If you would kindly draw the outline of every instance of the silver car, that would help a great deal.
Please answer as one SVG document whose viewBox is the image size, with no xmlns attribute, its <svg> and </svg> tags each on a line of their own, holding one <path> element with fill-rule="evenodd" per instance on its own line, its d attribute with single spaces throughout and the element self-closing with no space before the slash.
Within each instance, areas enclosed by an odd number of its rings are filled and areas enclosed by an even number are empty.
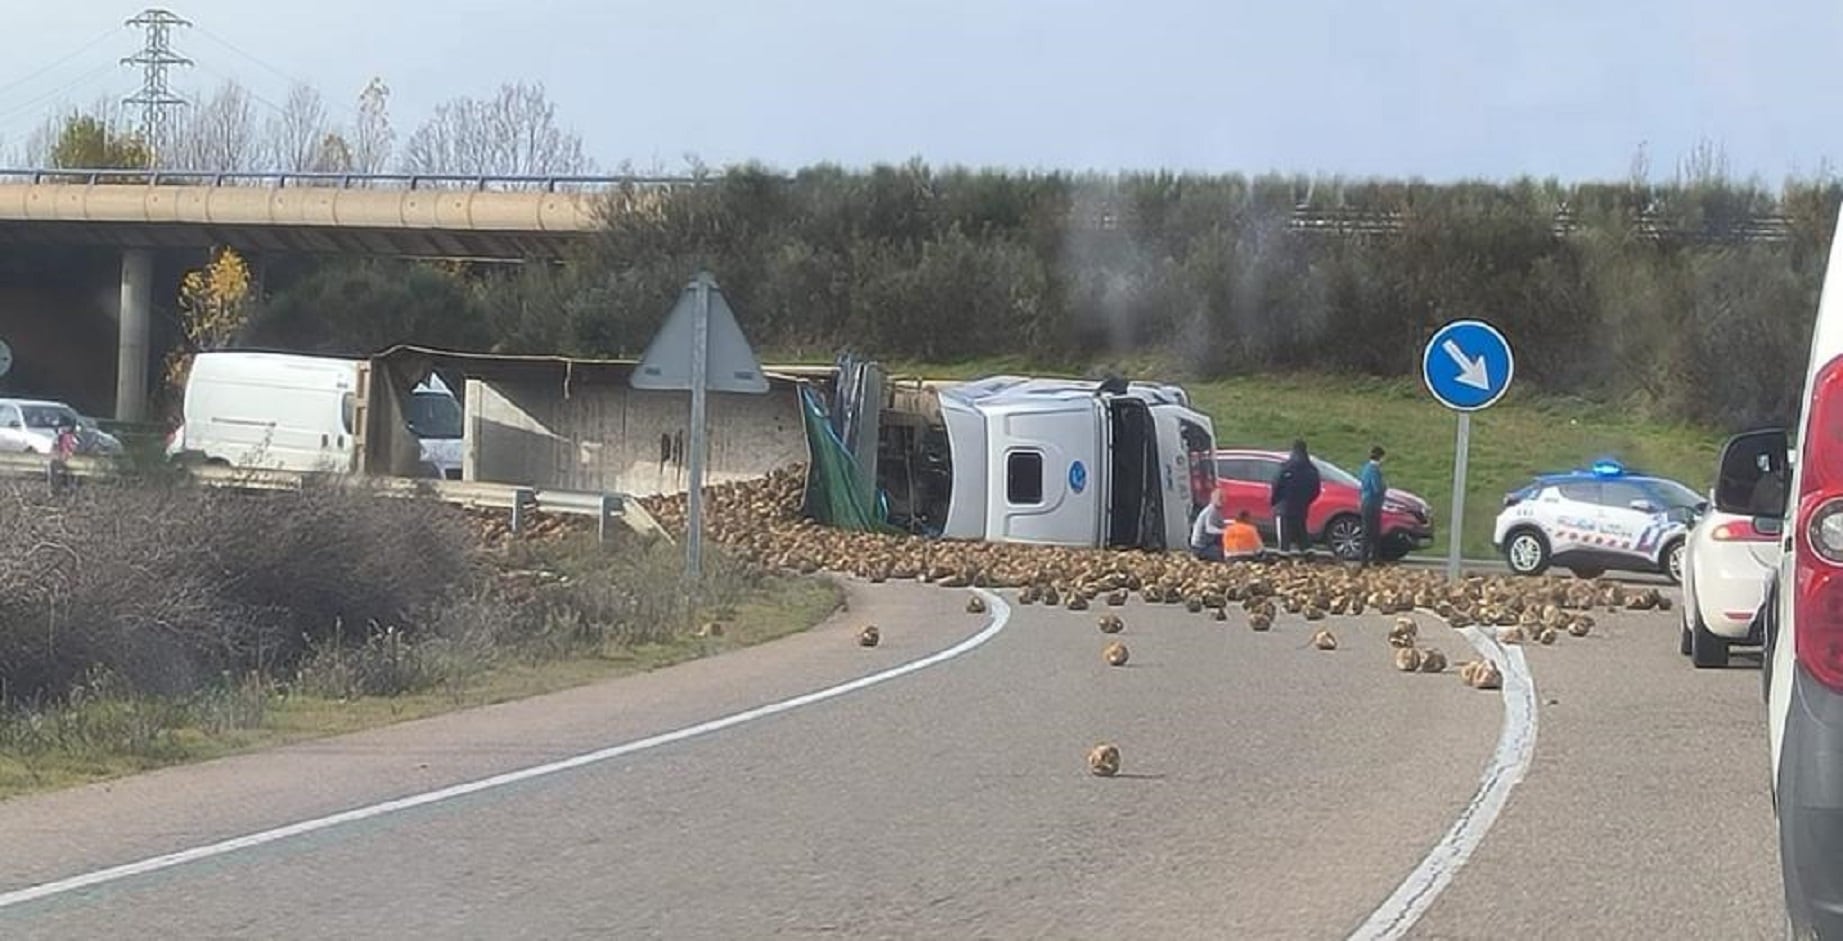
<svg viewBox="0 0 1843 941">
<path fill-rule="evenodd" d="M 103 429 L 93 420 L 82 415 L 67 404 L 55 401 L 28 399 L 0 399 L 0 453 L 32 453 L 48 455 L 54 451 L 59 429 L 68 424 L 78 429 L 78 453 L 106 456 L 119 455 L 122 451 L 122 443 Z"/>
</svg>

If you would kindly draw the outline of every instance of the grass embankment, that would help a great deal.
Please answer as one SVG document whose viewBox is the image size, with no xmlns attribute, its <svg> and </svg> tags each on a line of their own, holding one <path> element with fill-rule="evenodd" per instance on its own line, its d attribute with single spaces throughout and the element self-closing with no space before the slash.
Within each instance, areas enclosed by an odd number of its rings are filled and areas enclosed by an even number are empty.
<svg viewBox="0 0 1843 941">
<path fill-rule="evenodd" d="M 490 518 L 467 519 L 439 504 L 313 491 L 257 499 L 178 486 L 93 486 L 61 501 L 26 486 L 7 490 L 0 505 L 13 527 L 0 530 L 0 573 L 19 576 L 0 604 L 0 799 L 268 746 L 326 736 L 549 692 L 614 676 L 654 669 L 803 631 L 838 609 L 842 592 L 831 581 L 769 574 L 708 553 L 697 607 L 689 605 L 678 577 L 682 554 L 670 545 L 625 537 L 605 545 L 557 520 L 541 520 L 528 534 L 513 536 Z M 725 629 L 707 637 L 698 626 L 715 621 Z M 142 522 L 128 530 L 110 524 L 123 518 Z"/>
<path fill-rule="evenodd" d="M 1294 438 L 1303 437 L 1314 453 L 1356 474 L 1372 444 L 1381 444 L 1390 454 L 1384 468 L 1391 486 L 1417 493 L 1434 505 L 1437 541 L 1430 554 L 1445 554 L 1450 533 L 1456 415 L 1438 405 L 1418 382 L 1295 374 L 1183 382 L 1198 409 L 1212 416 L 1219 446 L 1287 449 Z M 1491 532 L 1504 495 L 1535 473 L 1582 467 L 1598 456 L 1611 455 L 1633 467 L 1677 479 L 1702 493 L 1711 486 L 1722 435 L 1712 430 L 1646 420 L 1629 410 L 1577 400 L 1547 398 L 1513 387 L 1500 403 L 1472 417 L 1462 548 L 1468 558 L 1492 557 Z M 897 373 L 947 379 L 1004 373 L 1041 374 L 1015 361 L 994 360 L 940 367 L 903 363 L 890 366 Z M 1123 371 L 1132 376 L 1172 375 L 1142 363 Z"/>
<path fill-rule="evenodd" d="M 550 659 L 517 658 L 454 671 L 432 686 L 397 695 L 340 696 L 328 691 L 300 691 L 253 677 L 180 698 L 137 695 L 104 681 L 86 688 L 65 704 L 42 710 L 16 709 L 0 717 L 0 799 L 95 782 L 167 766 L 211 759 L 241 752 L 359 731 L 459 710 L 532 697 L 615 677 L 649 671 L 784 637 L 815 626 L 837 609 L 843 595 L 836 584 L 821 578 L 771 578 L 730 611 L 721 638 L 682 634 L 666 640 L 631 645 L 614 642 Z"/>
</svg>

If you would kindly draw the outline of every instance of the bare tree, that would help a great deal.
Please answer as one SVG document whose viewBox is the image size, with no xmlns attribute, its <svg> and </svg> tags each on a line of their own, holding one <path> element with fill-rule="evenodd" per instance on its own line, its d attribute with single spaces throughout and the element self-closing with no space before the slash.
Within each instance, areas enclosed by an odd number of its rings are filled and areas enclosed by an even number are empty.
<svg viewBox="0 0 1843 941">
<path fill-rule="evenodd" d="M 394 146 L 395 133 L 390 123 L 388 112 L 389 89 L 380 78 L 374 77 L 360 94 L 358 119 L 349 142 L 342 138 L 340 142 L 346 154 L 347 170 L 358 173 L 381 173 L 388 166 Z"/>
<path fill-rule="evenodd" d="M 262 164 L 263 156 L 252 100 L 247 90 L 235 81 L 225 81 L 211 98 L 194 102 L 184 120 L 175 124 L 171 140 L 156 153 L 160 166 L 191 170 L 229 172 L 256 169 Z"/>
<path fill-rule="evenodd" d="M 354 157 L 352 148 L 343 136 L 336 132 L 328 132 L 322 139 L 317 146 L 313 161 L 308 168 L 311 172 L 326 173 L 354 173 Z"/>
<path fill-rule="evenodd" d="M 483 99 L 460 97 L 438 106 L 431 117 L 407 140 L 403 163 L 407 172 L 479 175 L 565 175 L 591 172 L 594 164 L 585 155 L 580 136 L 557 126 L 554 107 L 541 84 L 520 83 L 502 85 L 494 97 Z"/>
<path fill-rule="evenodd" d="M 321 155 L 322 145 L 331 132 L 324 103 L 319 92 L 310 86 L 302 84 L 293 86 L 281 112 L 268 121 L 266 142 L 271 151 L 269 162 L 278 170 L 290 172 L 310 171 Z"/>
</svg>

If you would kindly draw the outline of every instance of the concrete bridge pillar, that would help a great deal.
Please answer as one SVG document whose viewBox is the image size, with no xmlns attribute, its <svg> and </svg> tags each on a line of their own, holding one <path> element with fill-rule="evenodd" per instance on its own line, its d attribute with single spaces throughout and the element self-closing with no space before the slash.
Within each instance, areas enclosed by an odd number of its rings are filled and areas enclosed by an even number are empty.
<svg viewBox="0 0 1843 941">
<path fill-rule="evenodd" d="M 122 255 L 118 325 L 118 362 L 115 417 L 118 421 L 145 421 L 147 407 L 147 364 L 150 342 L 153 267 L 151 250 L 130 248 Z"/>
</svg>

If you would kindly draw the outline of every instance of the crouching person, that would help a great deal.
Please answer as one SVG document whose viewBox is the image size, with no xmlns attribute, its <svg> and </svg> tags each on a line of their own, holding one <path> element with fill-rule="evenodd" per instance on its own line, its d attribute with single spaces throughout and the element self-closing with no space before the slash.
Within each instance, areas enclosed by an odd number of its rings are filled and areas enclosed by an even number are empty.
<svg viewBox="0 0 1843 941">
<path fill-rule="evenodd" d="M 1199 511 L 1194 521 L 1190 541 L 1190 548 L 1195 557 L 1208 561 L 1223 561 L 1223 536 L 1225 525 L 1222 509 L 1222 496 L 1220 491 L 1213 491 L 1208 505 Z"/>
<path fill-rule="evenodd" d="M 1265 547 L 1259 531 L 1252 521 L 1250 512 L 1241 510 L 1235 519 L 1224 527 L 1222 538 L 1222 556 L 1227 561 L 1254 561 L 1265 557 Z"/>
</svg>

